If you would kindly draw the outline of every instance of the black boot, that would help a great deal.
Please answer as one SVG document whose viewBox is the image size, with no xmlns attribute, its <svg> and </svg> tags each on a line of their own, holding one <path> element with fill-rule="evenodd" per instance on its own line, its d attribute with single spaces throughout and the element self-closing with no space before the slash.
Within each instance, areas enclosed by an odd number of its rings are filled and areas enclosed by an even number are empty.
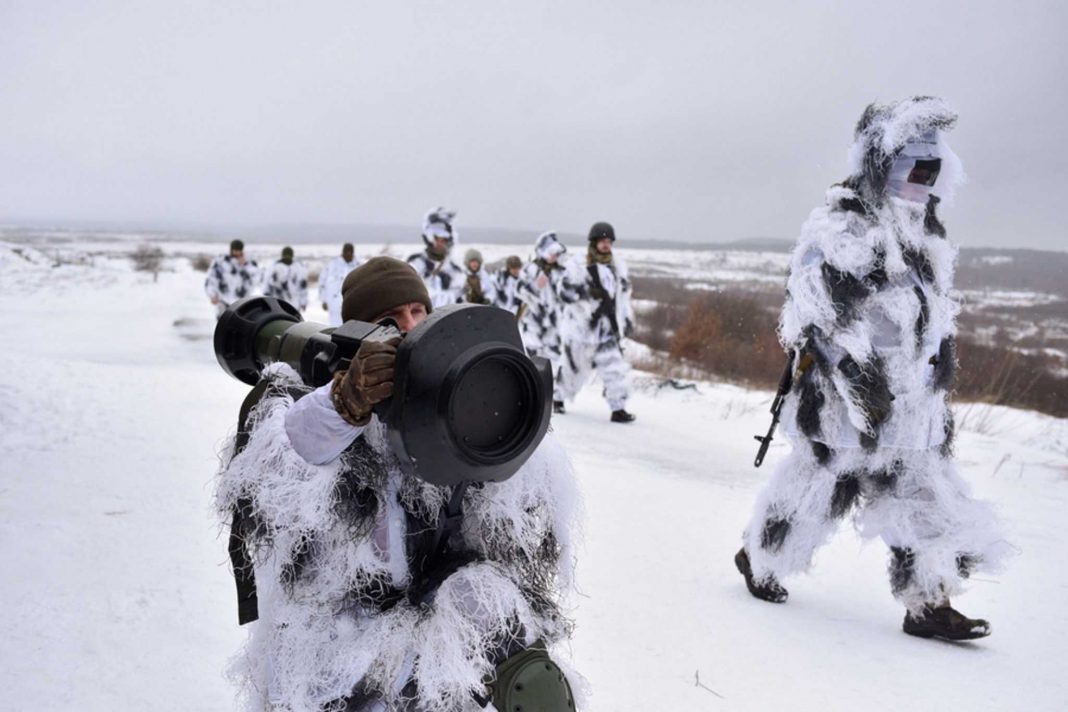
<svg viewBox="0 0 1068 712">
<path fill-rule="evenodd" d="M 560 400 L 553 400 L 553 412 L 557 414 L 564 414 L 566 413 L 564 401 Z"/>
<path fill-rule="evenodd" d="M 744 548 L 739 550 L 734 558 L 736 566 L 745 579 L 748 590 L 755 597 L 762 600 L 775 603 L 781 603 L 787 600 L 788 592 L 773 576 L 769 576 L 767 580 L 759 584 L 754 581 L 749 558 Z"/>
<path fill-rule="evenodd" d="M 991 631 L 990 624 L 985 620 L 968 618 L 951 607 L 948 602 L 940 606 L 925 606 L 921 614 L 915 617 L 907 612 L 903 624 L 903 631 L 910 635 L 926 638 L 935 637 L 952 641 L 970 640 L 989 636 Z"/>
<path fill-rule="evenodd" d="M 628 423 L 635 420 L 636 416 L 628 412 L 624 409 L 620 409 L 612 412 L 611 417 L 611 422 L 622 423 Z"/>
</svg>

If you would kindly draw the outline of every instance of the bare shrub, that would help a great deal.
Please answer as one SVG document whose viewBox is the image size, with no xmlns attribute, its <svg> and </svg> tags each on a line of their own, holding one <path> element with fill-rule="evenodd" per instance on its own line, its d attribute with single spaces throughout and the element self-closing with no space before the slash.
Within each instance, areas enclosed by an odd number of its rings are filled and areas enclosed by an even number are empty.
<svg viewBox="0 0 1068 712">
<path fill-rule="evenodd" d="M 1048 355 L 1022 353 L 1011 348 L 979 344 L 968 340 L 960 340 L 958 349 L 959 369 L 956 390 L 958 400 L 973 401 L 1031 409 L 1057 417 L 1068 417 L 1068 378 L 1055 376 L 1052 372 L 1059 364 L 1059 359 Z"/>
<path fill-rule="evenodd" d="M 710 292 L 692 297 L 687 308 L 685 319 L 674 334 L 669 352 L 671 357 L 693 363 L 712 373 L 750 385 L 773 386 L 785 360 L 782 348 L 776 335 L 777 317 L 750 295 L 718 292 Z"/>
<path fill-rule="evenodd" d="M 157 276 L 161 266 L 164 254 L 160 247 L 146 244 L 141 244 L 130 255 L 135 271 L 150 272 Z"/>
<path fill-rule="evenodd" d="M 674 334 L 685 319 L 687 312 L 685 303 L 680 304 L 670 303 L 658 303 L 654 308 L 637 319 L 636 331 L 634 338 L 657 351 L 669 351 Z"/>
<path fill-rule="evenodd" d="M 202 272 L 207 272 L 210 267 L 213 259 L 208 255 L 201 253 L 190 258 L 191 265 L 194 270 Z"/>
<path fill-rule="evenodd" d="M 639 317 L 634 339 L 667 356 L 638 365 L 661 375 L 675 377 L 683 373 L 696 379 L 692 369 L 750 386 L 774 388 L 786 360 L 776 335 L 777 317 L 784 298 L 780 291 L 699 291 L 687 289 L 672 278 L 640 277 L 634 279 L 635 298 L 656 303 Z M 1001 405 L 1034 410 L 1057 417 L 1068 417 L 1068 378 L 1056 374 L 1064 367 L 1062 356 L 1018 351 L 1021 345 L 1050 348 L 1064 346 L 1048 334 L 1014 342 L 1007 328 L 1012 323 L 998 316 L 965 312 L 962 318 L 958 349 L 960 366 L 955 394 L 957 400 Z M 991 343 L 983 344 L 967 335 L 981 327 L 991 330 Z"/>
<path fill-rule="evenodd" d="M 634 298 L 655 302 L 655 306 L 643 313 L 638 320 L 635 338 L 656 351 L 667 353 L 671 361 L 692 377 L 695 370 L 752 386 L 774 387 L 786 359 L 777 339 L 777 315 L 783 298 L 778 290 L 754 291 L 712 291 L 687 289 L 676 280 L 652 277 L 634 278 Z M 655 371 L 675 375 L 679 372 L 666 364 L 658 363 Z"/>
</svg>

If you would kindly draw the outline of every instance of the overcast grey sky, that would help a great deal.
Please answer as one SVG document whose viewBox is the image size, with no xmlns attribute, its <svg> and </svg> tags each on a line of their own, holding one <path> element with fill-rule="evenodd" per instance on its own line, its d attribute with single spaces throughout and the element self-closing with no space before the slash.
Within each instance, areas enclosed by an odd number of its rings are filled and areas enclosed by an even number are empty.
<svg viewBox="0 0 1068 712">
<path fill-rule="evenodd" d="M 1068 107 L 1068 2 L 784 2 L 738 1 L 340 2 L 0 0 L 0 220 L 96 220 L 216 223 L 420 223 L 424 211 L 441 203 L 459 210 L 457 225 L 584 231 L 596 220 L 613 221 L 620 237 L 718 241 L 757 236 L 793 237 L 830 182 L 843 178 L 852 129 L 865 104 L 919 93 L 945 96 L 960 112 L 959 127 L 949 136 L 971 179 L 944 214 L 951 236 L 962 244 L 1067 249 L 1068 143 L 1063 135 Z"/>
</svg>

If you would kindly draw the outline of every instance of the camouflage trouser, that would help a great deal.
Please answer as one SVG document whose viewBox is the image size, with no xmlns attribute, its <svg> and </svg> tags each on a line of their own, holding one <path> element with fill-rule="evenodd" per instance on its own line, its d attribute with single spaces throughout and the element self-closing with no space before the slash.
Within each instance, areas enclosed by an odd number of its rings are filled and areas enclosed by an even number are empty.
<svg viewBox="0 0 1068 712">
<path fill-rule="evenodd" d="M 569 343 L 565 347 L 561 364 L 558 390 L 566 400 L 573 399 L 589 379 L 596 368 L 604 387 L 603 394 L 611 410 L 619 410 L 625 407 L 630 394 L 629 375 L 630 368 L 624 358 L 618 341 L 613 339 L 604 341 L 596 345 Z"/>
<path fill-rule="evenodd" d="M 335 299 L 332 298 L 325 302 L 327 304 L 328 324 L 331 326 L 340 326 L 343 322 L 341 315 L 342 300 L 340 296 Z"/>
<path fill-rule="evenodd" d="M 559 336 L 553 332 L 549 332 L 538 337 L 529 333 L 524 334 L 524 345 L 529 355 L 544 358 L 549 361 L 553 379 L 554 390 L 552 398 L 556 401 L 561 401 L 565 399 L 561 386 L 561 364 L 563 356 L 563 351 Z"/>
<path fill-rule="evenodd" d="M 856 448 L 825 450 L 821 462 L 807 444 L 800 444 L 781 462 L 758 498 L 752 517 L 743 537 L 756 580 L 779 579 L 809 567 L 814 552 L 829 540 L 841 520 L 851 515 L 860 534 L 866 538 L 880 537 L 891 548 L 890 573 L 893 594 L 911 610 L 918 611 L 925 603 L 935 603 L 962 590 L 962 580 L 974 570 L 995 570 L 1012 548 L 1003 538 L 991 505 L 972 497 L 968 486 L 958 475 L 952 460 L 933 450 L 880 449 L 870 453 Z"/>
</svg>

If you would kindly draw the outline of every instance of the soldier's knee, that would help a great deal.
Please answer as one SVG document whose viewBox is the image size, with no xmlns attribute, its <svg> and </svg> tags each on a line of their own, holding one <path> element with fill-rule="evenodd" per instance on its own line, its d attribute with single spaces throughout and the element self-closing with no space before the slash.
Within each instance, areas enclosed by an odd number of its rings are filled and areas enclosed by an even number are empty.
<svg viewBox="0 0 1068 712">
<path fill-rule="evenodd" d="M 524 712 L 574 712 L 575 704 L 570 685 L 564 673 L 550 658 L 542 642 L 538 641 L 528 648 L 510 656 L 497 666 L 495 678 L 488 686 L 493 705 L 502 712 L 517 710 Z"/>
</svg>

